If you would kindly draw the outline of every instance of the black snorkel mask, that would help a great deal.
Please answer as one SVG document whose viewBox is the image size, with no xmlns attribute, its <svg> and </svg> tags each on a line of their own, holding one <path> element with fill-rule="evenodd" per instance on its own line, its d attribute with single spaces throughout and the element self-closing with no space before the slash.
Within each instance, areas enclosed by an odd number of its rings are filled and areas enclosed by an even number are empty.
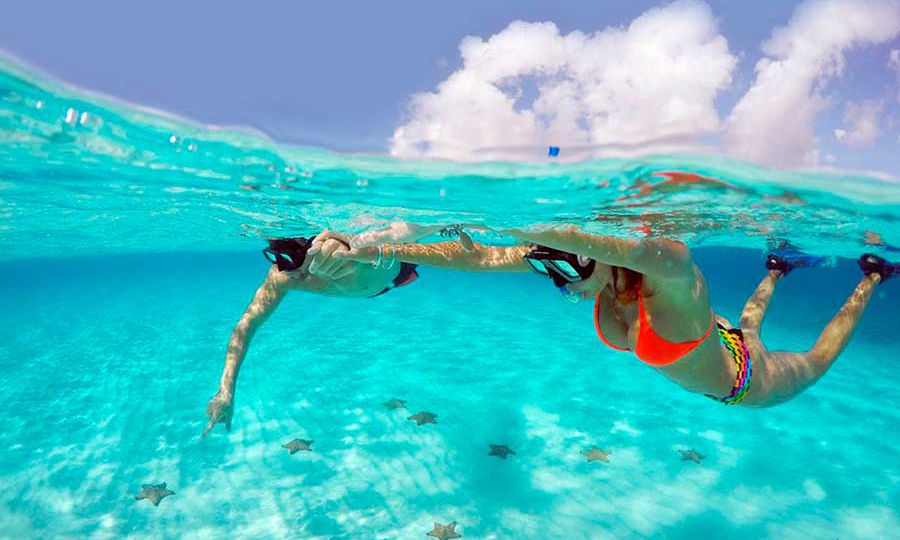
<svg viewBox="0 0 900 540">
<path fill-rule="evenodd" d="M 551 279 L 556 287 L 560 288 L 563 293 L 567 295 L 566 285 L 587 279 L 592 275 L 596 265 L 596 261 L 582 256 L 539 245 L 537 245 L 524 255 L 525 260 L 535 272 Z"/>
<path fill-rule="evenodd" d="M 304 263 L 307 253 L 310 248 L 315 237 L 307 238 L 288 238 L 272 239 L 268 240 L 270 246 L 262 251 L 267 260 L 276 265 L 279 271 L 286 272 L 292 271 L 301 267 Z"/>
</svg>

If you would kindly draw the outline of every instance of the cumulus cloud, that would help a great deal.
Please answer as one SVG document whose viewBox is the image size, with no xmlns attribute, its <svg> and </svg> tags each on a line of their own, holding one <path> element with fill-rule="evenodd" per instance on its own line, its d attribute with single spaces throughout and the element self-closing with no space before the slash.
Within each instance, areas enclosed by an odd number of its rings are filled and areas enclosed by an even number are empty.
<svg viewBox="0 0 900 540">
<path fill-rule="evenodd" d="M 734 108 L 726 124 L 725 143 L 730 153 L 745 159 L 777 166 L 816 165 L 817 157 L 814 124 L 816 116 L 828 103 L 822 89 L 828 79 L 841 75 L 844 69 L 846 51 L 862 45 L 886 42 L 900 33 L 900 2 L 888 0 L 811 0 L 798 7 L 787 26 L 776 29 L 762 47 L 767 57 L 757 62 L 755 83 Z M 862 126 L 856 140 L 864 141 L 873 136 L 871 126 Z M 850 114 L 866 123 L 868 111 L 860 109 Z M 852 126 L 843 133 L 844 141 L 849 141 L 855 132 Z"/>
<path fill-rule="evenodd" d="M 463 65 L 433 91 L 414 95 L 409 102 L 408 120 L 393 132 L 391 154 L 402 157 L 424 157 L 468 160 L 534 158 L 543 146 L 562 146 L 566 157 L 628 152 L 631 148 L 666 150 L 694 148 L 700 136 L 719 132 L 720 121 L 714 102 L 718 92 L 729 85 L 736 62 L 708 6 L 694 0 L 684 0 L 643 13 L 626 28 L 609 28 L 589 35 L 578 31 L 563 35 L 553 23 L 515 22 L 491 38 L 466 37 L 459 46 Z"/>
<path fill-rule="evenodd" d="M 889 54 L 888 67 L 896 73 L 897 77 L 898 86 L 900 86 L 900 49 L 892 49 Z M 896 97 L 897 103 L 900 104 L 900 89 L 898 89 Z"/>
<path fill-rule="evenodd" d="M 835 130 L 835 136 L 837 140 L 849 146 L 862 148 L 872 145 L 877 139 L 880 134 L 880 118 L 885 105 L 883 101 L 870 101 L 860 103 L 848 102 L 843 113 L 843 121 L 846 128 Z"/>
</svg>

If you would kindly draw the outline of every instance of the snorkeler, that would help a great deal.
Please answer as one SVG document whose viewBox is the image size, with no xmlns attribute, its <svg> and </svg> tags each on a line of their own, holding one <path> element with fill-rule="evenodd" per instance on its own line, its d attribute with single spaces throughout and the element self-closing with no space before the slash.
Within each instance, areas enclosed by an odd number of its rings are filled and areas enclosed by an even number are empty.
<svg viewBox="0 0 900 540">
<path fill-rule="evenodd" d="M 268 240 L 270 246 L 262 251 L 272 265 L 250 304 L 232 332 L 228 345 L 224 369 L 218 390 L 207 406 L 207 414 L 210 419 L 203 432 L 203 437 L 218 423 L 223 423 L 230 430 L 237 377 L 253 335 L 275 310 L 288 291 L 302 291 L 324 295 L 369 298 L 381 295 L 396 287 L 407 285 L 418 277 L 415 264 L 403 263 L 395 259 L 376 266 L 331 257 L 334 253 L 349 250 L 348 237 L 325 230 L 320 236 L 305 238 L 284 238 Z"/>
<path fill-rule="evenodd" d="M 773 252 L 766 260 L 768 272 L 744 307 L 738 328 L 714 313 L 709 302 L 706 282 L 685 244 L 663 238 L 629 239 L 584 233 L 573 229 L 532 232 L 517 230 L 499 231 L 526 242 L 529 246 L 497 247 L 476 244 L 469 250 L 456 242 L 375 246 L 334 253 L 335 258 L 367 262 L 395 257 L 404 262 L 468 271 L 534 271 L 550 279 L 568 299 L 595 299 L 594 324 L 599 339 L 613 349 L 630 352 L 689 391 L 700 393 L 727 405 L 772 406 L 792 399 L 819 379 L 844 349 L 877 284 L 900 272 L 900 267 L 868 253 L 858 260 L 864 275 L 850 297 L 824 329 L 812 348 L 805 352 L 768 351 L 760 338 L 760 328 L 776 282 L 798 267 L 815 265 L 821 261 L 790 249 Z"/>
</svg>

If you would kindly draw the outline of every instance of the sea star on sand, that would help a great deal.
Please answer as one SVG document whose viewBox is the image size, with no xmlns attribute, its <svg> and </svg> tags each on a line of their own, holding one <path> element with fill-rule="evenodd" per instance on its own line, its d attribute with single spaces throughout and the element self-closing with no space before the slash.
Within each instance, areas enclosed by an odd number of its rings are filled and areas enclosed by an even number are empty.
<svg viewBox="0 0 900 540">
<path fill-rule="evenodd" d="M 452 522 L 446 525 L 435 522 L 434 527 L 430 532 L 426 533 L 426 536 L 437 538 L 440 540 L 448 540 L 462 537 L 460 533 L 455 532 L 456 522 Z"/>
<path fill-rule="evenodd" d="M 311 440 L 295 439 L 281 446 L 288 450 L 291 455 L 292 455 L 299 451 L 312 451 L 311 445 L 315 441 Z"/>
<path fill-rule="evenodd" d="M 417 426 L 420 426 L 424 424 L 436 424 L 437 415 L 433 413 L 425 411 L 421 411 L 408 417 L 408 420 L 412 420 L 416 422 Z"/>
<path fill-rule="evenodd" d="M 600 449 L 594 446 L 594 448 L 580 452 L 587 458 L 587 462 L 599 461 L 609 462 L 608 457 L 611 453 L 611 451 Z"/>
<path fill-rule="evenodd" d="M 505 445 L 500 445 L 490 444 L 490 448 L 489 456 L 496 456 L 502 459 L 506 459 L 507 455 L 511 454 L 514 455 L 517 453 Z"/>
<path fill-rule="evenodd" d="M 394 410 L 400 408 L 405 408 L 406 400 L 396 398 L 392 398 L 383 404 L 388 410 Z"/>
<path fill-rule="evenodd" d="M 154 485 L 141 485 L 141 493 L 135 496 L 136 500 L 148 499 L 154 506 L 158 506 L 162 499 L 175 494 L 175 492 L 168 490 L 166 482 Z"/>
</svg>

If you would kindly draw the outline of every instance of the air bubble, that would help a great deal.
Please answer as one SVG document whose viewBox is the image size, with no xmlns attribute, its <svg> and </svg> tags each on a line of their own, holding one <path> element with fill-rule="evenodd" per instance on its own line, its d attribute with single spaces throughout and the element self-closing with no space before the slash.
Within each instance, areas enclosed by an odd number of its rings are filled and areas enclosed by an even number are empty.
<svg viewBox="0 0 900 540">
<path fill-rule="evenodd" d="M 177 142 L 177 138 L 175 135 L 171 135 L 169 139 L 168 139 L 171 144 L 175 144 Z"/>
<path fill-rule="evenodd" d="M 76 123 L 78 115 L 78 111 L 73 108 L 69 108 L 66 113 L 65 123 L 72 125 Z"/>
<path fill-rule="evenodd" d="M 82 112 L 79 118 L 79 124 L 83 126 L 99 128 L 103 123 L 101 118 L 95 114 L 91 114 L 87 112 Z"/>
</svg>

